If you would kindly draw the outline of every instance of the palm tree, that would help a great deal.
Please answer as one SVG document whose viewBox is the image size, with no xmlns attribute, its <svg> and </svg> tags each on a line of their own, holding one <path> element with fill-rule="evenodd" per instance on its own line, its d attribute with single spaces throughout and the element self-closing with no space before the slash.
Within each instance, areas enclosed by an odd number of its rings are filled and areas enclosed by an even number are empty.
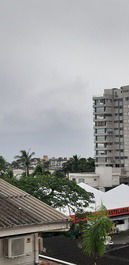
<svg viewBox="0 0 129 265">
<path fill-rule="evenodd" d="M 79 172 L 79 164 L 80 158 L 76 155 L 74 155 L 74 156 L 67 161 L 68 162 L 63 163 L 63 171 L 66 173 L 72 172 L 70 173 L 75 172 Z"/>
<path fill-rule="evenodd" d="M 32 156 L 36 153 L 35 152 L 29 153 L 31 152 L 24 150 L 22 150 L 20 151 L 21 155 L 18 155 L 14 157 L 18 160 L 17 161 L 23 164 L 25 170 L 26 176 L 29 176 L 29 168 L 33 160 Z"/>
<path fill-rule="evenodd" d="M 108 218 L 106 211 L 106 210 L 101 209 L 98 213 L 91 215 L 92 216 L 88 218 L 89 220 L 85 230 L 84 229 L 83 243 L 82 241 L 83 251 L 91 257 L 92 257 L 94 261 L 94 265 L 97 265 L 97 258 L 103 256 L 106 251 L 106 240 L 110 232 L 112 227 L 112 223 L 111 219 Z"/>
</svg>

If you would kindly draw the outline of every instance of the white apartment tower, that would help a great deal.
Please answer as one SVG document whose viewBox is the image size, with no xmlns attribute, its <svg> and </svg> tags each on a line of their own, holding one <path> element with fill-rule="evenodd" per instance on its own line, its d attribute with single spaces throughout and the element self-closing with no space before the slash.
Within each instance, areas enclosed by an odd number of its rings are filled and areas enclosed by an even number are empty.
<svg viewBox="0 0 129 265">
<path fill-rule="evenodd" d="M 119 89 L 117 88 L 109 89 L 105 89 L 102 96 L 93 96 L 94 118 L 94 126 L 95 148 L 95 152 L 96 166 L 110 166 L 114 168 L 121 168 L 123 176 L 129 177 L 129 86 L 124 86 Z"/>
</svg>

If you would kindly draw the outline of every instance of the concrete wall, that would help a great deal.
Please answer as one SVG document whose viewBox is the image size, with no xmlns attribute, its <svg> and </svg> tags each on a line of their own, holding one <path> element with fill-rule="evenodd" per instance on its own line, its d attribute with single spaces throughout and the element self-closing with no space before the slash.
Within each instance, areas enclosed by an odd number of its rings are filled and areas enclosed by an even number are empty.
<svg viewBox="0 0 129 265">
<path fill-rule="evenodd" d="M 91 186 L 96 188 L 109 187 L 116 186 L 120 184 L 120 175 L 121 173 L 119 168 L 115 170 L 111 167 L 96 167 L 95 172 L 91 173 L 86 172 L 84 173 L 69 173 L 68 177 L 69 177 L 70 180 L 74 180 L 78 184 L 81 182 L 85 183 Z"/>
<path fill-rule="evenodd" d="M 108 187 L 112 186 L 112 167 L 96 167 L 96 173 L 99 174 L 99 186 L 102 187 Z"/>
<path fill-rule="evenodd" d="M 123 222 L 125 223 L 121 224 L 117 224 L 117 229 L 118 227 L 119 231 L 125 231 L 129 229 L 129 219 L 124 219 Z M 119 219 L 119 218 L 118 217 L 118 219 Z"/>
<path fill-rule="evenodd" d="M 85 172 L 87 173 L 69 173 L 69 179 L 72 180 L 76 181 L 77 185 L 78 184 L 81 182 L 82 182 L 89 185 L 93 187 L 98 187 L 99 183 L 99 176 L 93 172 L 94 173 L 89 173 Z"/>
<path fill-rule="evenodd" d="M 115 171 L 114 170 L 112 167 L 96 167 L 95 171 L 98 176 L 99 174 L 99 187 L 109 187 L 116 186 L 120 184 L 120 171 L 119 169 Z"/>
</svg>

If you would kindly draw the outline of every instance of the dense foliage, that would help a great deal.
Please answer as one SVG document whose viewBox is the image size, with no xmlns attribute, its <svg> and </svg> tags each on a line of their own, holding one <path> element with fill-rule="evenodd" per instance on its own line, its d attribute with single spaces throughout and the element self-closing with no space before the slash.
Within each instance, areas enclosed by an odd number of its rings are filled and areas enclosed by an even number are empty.
<svg viewBox="0 0 129 265">
<path fill-rule="evenodd" d="M 83 207 L 87 207 L 93 196 L 92 194 L 87 192 L 83 189 L 79 187 L 76 183 L 67 179 L 54 177 L 55 176 L 41 176 L 36 178 L 30 177 L 26 177 L 19 180 L 14 179 L 8 180 L 10 183 L 29 193 L 34 196 L 46 203 L 52 206 L 57 208 L 61 208 L 67 206 L 69 210 L 69 214 L 71 210 L 74 211 L 82 211 Z"/>
<path fill-rule="evenodd" d="M 63 164 L 63 168 L 62 170 L 66 173 L 70 173 L 87 172 L 94 172 L 95 170 L 95 162 L 93 158 L 87 158 L 89 159 L 84 158 L 80 158 L 76 155 L 74 156 L 67 161 L 67 162 Z"/>
<path fill-rule="evenodd" d="M 111 219 L 109 219 L 107 215 L 107 211 L 106 211 L 102 209 L 102 210 L 95 214 L 92 214 L 89 218 L 89 220 L 86 227 L 84 231 L 85 232 L 83 238 L 83 249 L 85 253 L 86 253 L 94 259 L 94 264 L 96 264 L 97 258 L 104 255 L 106 248 L 105 244 L 106 238 L 109 233 L 110 232 L 112 227 L 112 223 Z"/>
<path fill-rule="evenodd" d="M 4 156 L 0 156 L 0 177 L 5 177 L 12 178 L 13 177 L 13 173 L 12 168 L 11 170 L 9 163 L 2 157 Z"/>
<path fill-rule="evenodd" d="M 36 166 L 32 175 L 35 176 L 46 175 L 50 175 L 50 173 L 46 166 L 46 164 L 47 162 L 43 163 L 40 163 Z"/>
</svg>

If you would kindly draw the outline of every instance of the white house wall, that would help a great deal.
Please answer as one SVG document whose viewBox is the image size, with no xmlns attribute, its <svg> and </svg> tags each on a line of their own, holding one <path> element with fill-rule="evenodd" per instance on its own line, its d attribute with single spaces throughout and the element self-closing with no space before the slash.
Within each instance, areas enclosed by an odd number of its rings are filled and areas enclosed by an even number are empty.
<svg viewBox="0 0 129 265">
<path fill-rule="evenodd" d="M 5 257 L 4 248 L 4 239 L 0 239 L 0 265 L 32 265 L 36 264 L 34 262 L 34 235 L 27 235 L 29 236 L 24 236 L 26 241 L 28 237 L 29 238 L 31 239 L 31 243 L 29 247 L 29 251 L 25 256 L 21 256 L 13 258 L 11 258 Z"/>
<path fill-rule="evenodd" d="M 78 184 L 82 182 L 89 185 L 93 187 L 97 187 L 99 186 L 99 182 L 98 175 L 97 175 L 94 173 L 69 173 L 69 179 L 72 180 L 76 181 L 77 185 Z"/>
<path fill-rule="evenodd" d="M 116 225 L 120 232 L 121 231 L 125 231 L 129 229 L 129 219 L 123 219 L 124 223 L 122 224 L 118 224 Z M 119 221 L 119 218 L 118 219 Z"/>
</svg>

